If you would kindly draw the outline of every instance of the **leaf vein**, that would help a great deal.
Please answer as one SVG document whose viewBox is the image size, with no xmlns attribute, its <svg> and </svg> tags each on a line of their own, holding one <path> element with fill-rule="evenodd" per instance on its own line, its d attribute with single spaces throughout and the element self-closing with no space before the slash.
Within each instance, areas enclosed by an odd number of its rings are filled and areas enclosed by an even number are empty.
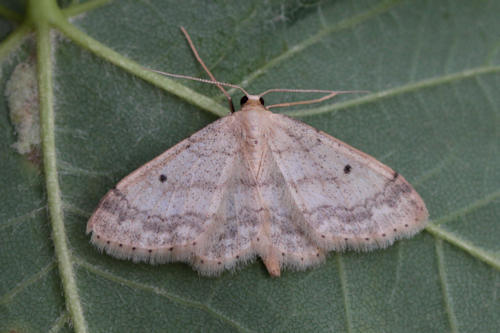
<svg viewBox="0 0 500 333">
<path fill-rule="evenodd" d="M 33 218 L 39 213 L 47 209 L 47 208 L 46 204 L 45 206 L 39 207 L 32 210 L 31 211 L 19 216 L 14 217 L 9 219 L 5 222 L 0 225 L 0 231 L 6 229 L 6 228 L 11 226 L 25 221 L 26 220 Z"/>
<path fill-rule="evenodd" d="M 89 11 L 93 10 L 111 3 L 112 0 L 92 0 L 82 3 L 75 3 L 64 9 L 63 12 L 66 17 L 71 17 L 83 14 Z"/>
<path fill-rule="evenodd" d="M 413 43 L 414 47 L 414 52 L 412 52 L 412 57 L 410 66 L 409 71 L 409 82 L 414 81 L 416 76 L 419 63 L 419 59 L 421 54 L 422 44 L 422 40 L 427 21 L 427 13 L 432 12 L 427 8 L 423 12 L 425 13 L 421 17 L 418 24 L 418 28 L 416 29 L 417 37 L 415 42 Z M 426 5 L 429 6 L 430 2 Z"/>
<path fill-rule="evenodd" d="M 474 257 L 490 265 L 495 269 L 500 270 L 500 260 L 493 254 L 488 252 L 483 249 L 478 247 L 472 243 L 460 237 L 453 233 L 448 231 L 437 225 L 430 224 L 424 229 L 435 236 L 444 240 L 468 253 Z"/>
<path fill-rule="evenodd" d="M 438 274 L 441 286 L 445 308 L 450 326 L 452 332 L 457 332 L 457 319 L 454 312 L 452 299 L 451 298 L 449 289 L 448 289 L 445 265 L 444 261 L 443 244 L 442 239 L 437 238 L 436 240 L 435 247 L 437 260 Z"/>
<path fill-rule="evenodd" d="M 21 292 L 28 287 L 42 278 L 52 270 L 55 266 L 55 260 L 51 260 L 48 264 L 41 268 L 38 272 L 34 274 L 29 278 L 22 281 L 17 285 L 9 292 L 0 297 L 0 305 L 4 305 L 9 303 L 17 294 Z"/>
<path fill-rule="evenodd" d="M 142 283 L 125 278 L 104 270 L 99 267 L 88 262 L 82 258 L 75 256 L 75 261 L 79 266 L 84 268 L 90 272 L 95 274 L 112 282 L 121 284 L 155 294 L 155 295 L 167 298 L 171 301 L 187 307 L 196 308 L 204 312 L 229 324 L 240 331 L 245 332 L 253 332 L 253 331 L 245 327 L 239 322 L 221 313 L 211 306 L 201 302 L 187 299 L 167 291 L 161 288 Z"/>
<path fill-rule="evenodd" d="M 402 252 L 401 248 L 402 244 L 401 242 L 396 243 L 398 244 L 394 244 L 397 250 L 397 263 L 395 275 L 395 280 L 390 294 L 389 301 L 391 304 L 395 300 L 397 288 L 398 284 L 399 285 L 401 278 L 401 272 L 402 266 L 401 264 L 403 260 Z"/>
<path fill-rule="evenodd" d="M 294 55 L 319 42 L 327 35 L 346 29 L 351 28 L 382 13 L 387 11 L 401 1 L 399 0 L 389 0 L 380 2 L 379 4 L 366 11 L 352 17 L 343 20 L 336 24 L 320 30 L 314 35 L 293 46 L 283 53 L 268 61 L 260 68 L 253 72 L 241 81 L 238 85 L 245 87 L 251 82 L 266 72 L 266 71 Z M 229 89 L 229 94 L 234 93 L 235 89 Z"/>
<path fill-rule="evenodd" d="M 456 82 L 473 77 L 500 72 L 500 66 L 480 66 L 451 74 L 439 76 L 411 83 L 397 87 L 374 93 L 358 98 L 351 99 L 345 102 L 332 104 L 321 107 L 287 112 L 282 112 L 288 116 L 299 117 L 310 116 L 337 111 L 341 109 L 345 109 L 359 106 L 365 104 L 372 103 L 384 98 L 393 97 L 407 93 L 416 91 L 432 87 Z"/>
<path fill-rule="evenodd" d="M 456 210 L 438 219 L 433 221 L 432 225 L 437 227 L 438 225 L 446 223 L 464 215 L 469 214 L 487 205 L 496 199 L 500 198 L 500 190 L 495 192 L 491 193 L 480 199 L 466 206 L 461 209 Z"/>
<path fill-rule="evenodd" d="M 347 287 L 347 279 L 343 262 L 341 254 L 338 252 L 336 256 L 339 273 L 339 278 L 341 285 L 342 292 L 346 319 L 346 329 L 348 333 L 353 332 L 350 304 Z"/>
<path fill-rule="evenodd" d="M 69 320 L 69 315 L 67 311 L 63 311 L 60 315 L 56 320 L 53 325 L 49 330 L 48 333 L 56 333 L 60 331 Z"/>
</svg>

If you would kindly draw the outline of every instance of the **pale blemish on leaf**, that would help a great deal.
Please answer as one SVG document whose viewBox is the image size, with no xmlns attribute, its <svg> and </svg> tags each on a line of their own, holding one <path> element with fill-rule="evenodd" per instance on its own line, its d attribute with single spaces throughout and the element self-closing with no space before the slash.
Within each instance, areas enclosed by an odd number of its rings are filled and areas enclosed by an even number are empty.
<svg viewBox="0 0 500 333">
<path fill-rule="evenodd" d="M 33 59 L 29 61 L 18 64 L 14 70 L 7 83 L 5 93 L 10 112 L 10 119 L 18 139 L 12 146 L 19 154 L 28 155 L 28 157 L 38 155 L 40 148 L 40 123 L 36 74 L 36 65 Z"/>
</svg>

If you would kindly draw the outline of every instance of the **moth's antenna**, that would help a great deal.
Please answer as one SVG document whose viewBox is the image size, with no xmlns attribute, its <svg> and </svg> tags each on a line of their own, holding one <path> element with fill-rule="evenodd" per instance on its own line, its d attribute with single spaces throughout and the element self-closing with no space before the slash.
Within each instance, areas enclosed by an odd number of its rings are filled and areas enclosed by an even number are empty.
<svg viewBox="0 0 500 333">
<path fill-rule="evenodd" d="M 337 95 L 341 94 L 360 93 L 367 93 L 370 91 L 336 91 L 328 90 L 306 89 L 281 89 L 270 89 L 258 95 L 261 97 L 269 93 L 276 92 L 287 92 L 310 93 L 323 93 L 328 94 L 320 98 L 302 101 L 291 102 L 275 104 L 266 107 L 268 108 L 283 107 L 298 105 L 318 103 L 328 99 L 332 98 Z"/>
<path fill-rule="evenodd" d="M 205 83 L 216 85 L 220 88 L 223 86 L 234 88 L 241 90 L 247 97 L 250 96 L 246 90 L 241 87 L 237 85 L 219 81 L 215 80 L 209 80 L 181 74 L 177 74 L 166 72 L 145 68 L 145 69 L 165 76 L 183 79 L 186 79 L 200 82 Z M 233 113 L 234 111 L 234 107 L 231 109 Z M 232 104 L 232 100 L 230 100 L 231 102 L 231 106 Z"/>
<path fill-rule="evenodd" d="M 171 77 L 191 80 L 216 85 L 221 90 L 228 100 L 231 113 L 235 112 L 234 106 L 231 97 L 227 91 L 223 88 L 224 86 L 239 89 L 248 97 L 251 95 L 241 87 L 237 85 L 218 81 L 210 71 L 199 55 L 188 33 L 185 28 L 181 26 L 180 28 L 186 39 L 195 57 L 208 75 L 211 80 L 203 79 L 191 76 L 171 73 L 148 69 L 147 70 L 163 75 Z M 359 93 L 366 93 L 369 91 L 336 91 L 328 90 L 306 89 L 276 89 L 270 89 L 257 96 L 261 97 L 269 93 L 276 92 L 288 92 L 311 93 L 325 93 L 326 95 L 320 98 L 302 101 L 291 102 L 275 104 L 266 107 L 268 109 L 278 107 L 284 107 L 298 105 L 317 103 L 332 98 L 338 94 Z"/>
<path fill-rule="evenodd" d="M 203 61 L 199 55 L 188 33 L 185 29 L 185 28 L 181 26 L 180 28 L 184 35 L 195 57 L 200 64 L 209 76 L 211 79 L 223 93 L 226 97 L 228 100 L 230 108 L 231 113 L 234 113 L 235 111 L 231 96 L 229 94 L 223 87 L 223 86 L 214 82 L 218 82 Z"/>
</svg>

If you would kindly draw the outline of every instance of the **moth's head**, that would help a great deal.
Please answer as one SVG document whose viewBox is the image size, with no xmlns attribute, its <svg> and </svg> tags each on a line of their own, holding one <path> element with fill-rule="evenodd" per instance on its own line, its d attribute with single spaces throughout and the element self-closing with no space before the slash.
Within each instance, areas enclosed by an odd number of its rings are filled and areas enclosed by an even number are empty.
<svg viewBox="0 0 500 333">
<path fill-rule="evenodd" d="M 249 109 L 247 108 L 254 107 L 258 107 L 262 108 L 263 107 L 265 108 L 264 100 L 261 96 L 257 95 L 252 95 L 248 94 L 243 96 L 240 101 L 241 109 L 242 110 Z"/>
</svg>

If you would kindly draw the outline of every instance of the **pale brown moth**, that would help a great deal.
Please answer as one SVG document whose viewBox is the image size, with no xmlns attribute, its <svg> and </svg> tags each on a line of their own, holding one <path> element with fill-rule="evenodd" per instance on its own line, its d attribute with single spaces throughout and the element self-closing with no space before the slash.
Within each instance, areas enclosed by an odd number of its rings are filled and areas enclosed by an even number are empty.
<svg viewBox="0 0 500 333">
<path fill-rule="evenodd" d="M 188 263 L 203 275 L 215 275 L 260 256 L 271 276 L 279 276 L 283 267 L 302 270 L 322 263 L 328 251 L 352 249 L 362 251 L 387 247 L 398 239 L 411 236 L 423 229 L 428 219 L 428 212 L 420 196 L 402 176 L 372 157 L 306 124 L 283 115 L 270 112 L 270 108 L 318 102 L 346 92 L 317 90 L 272 89 L 258 95 L 250 95 L 241 87 L 217 81 L 200 58 L 187 32 L 181 28 L 195 56 L 212 80 L 159 72 L 168 76 L 193 79 L 217 85 L 226 96 L 233 112 L 231 98 L 222 86 L 236 87 L 244 92 L 240 111 L 231 113 L 200 130 L 127 176 L 105 195 L 87 224 L 87 233 L 92 233 L 91 240 L 98 248 L 117 258 L 156 263 L 179 261 Z M 277 91 L 319 92 L 327 94 L 319 99 L 264 106 L 263 95 Z"/>
</svg>

